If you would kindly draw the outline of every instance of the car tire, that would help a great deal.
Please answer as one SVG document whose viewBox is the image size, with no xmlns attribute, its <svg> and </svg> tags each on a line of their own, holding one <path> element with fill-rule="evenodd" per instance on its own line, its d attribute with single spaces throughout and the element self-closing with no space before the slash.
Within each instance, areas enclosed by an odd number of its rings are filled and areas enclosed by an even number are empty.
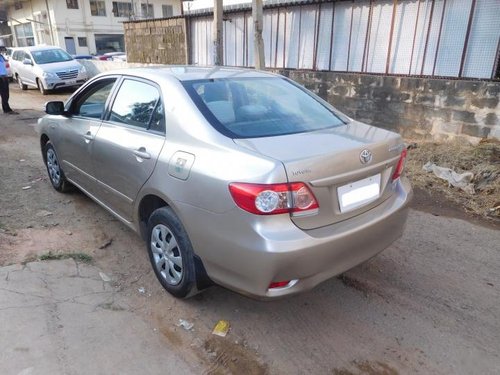
<svg viewBox="0 0 500 375">
<path fill-rule="evenodd" d="M 147 228 L 148 232 L 147 241 L 147 246 L 148 252 L 153 269 L 160 283 L 169 293 L 178 298 L 185 298 L 196 294 L 196 274 L 194 256 L 194 252 L 188 236 L 182 224 L 170 207 L 162 207 L 154 211 L 149 218 Z"/>
<path fill-rule="evenodd" d="M 20 78 L 17 74 L 16 79 L 17 81 L 20 89 L 24 91 L 27 90 L 27 85 L 23 83 L 21 77 Z"/>
<path fill-rule="evenodd" d="M 50 182 L 55 190 L 62 193 L 68 192 L 71 188 L 71 184 L 67 180 L 61 167 L 55 149 L 50 141 L 48 141 L 43 148 L 43 154 L 45 163 L 49 177 Z"/>
<path fill-rule="evenodd" d="M 42 81 L 38 79 L 36 80 L 37 84 L 39 90 L 42 95 L 47 95 L 49 92 L 49 90 L 45 89 L 42 82 L 40 82 Z"/>
</svg>

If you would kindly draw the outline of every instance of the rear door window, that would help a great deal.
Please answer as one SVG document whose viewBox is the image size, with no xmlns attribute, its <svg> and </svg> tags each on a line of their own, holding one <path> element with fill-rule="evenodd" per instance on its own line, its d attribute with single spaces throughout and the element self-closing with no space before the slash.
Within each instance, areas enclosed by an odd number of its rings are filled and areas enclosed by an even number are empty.
<svg viewBox="0 0 500 375">
<path fill-rule="evenodd" d="M 148 130 L 164 132 L 164 122 L 163 107 L 159 90 L 156 86 L 145 82 L 126 78 L 122 83 L 113 103 L 109 117 L 109 121 L 120 123 Z"/>
<path fill-rule="evenodd" d="M 19 50 L 14 52 L 13 59 L 17 61 L 22 61 L 24 58 L 24 51 L 19 51 Z"/>
</svg>

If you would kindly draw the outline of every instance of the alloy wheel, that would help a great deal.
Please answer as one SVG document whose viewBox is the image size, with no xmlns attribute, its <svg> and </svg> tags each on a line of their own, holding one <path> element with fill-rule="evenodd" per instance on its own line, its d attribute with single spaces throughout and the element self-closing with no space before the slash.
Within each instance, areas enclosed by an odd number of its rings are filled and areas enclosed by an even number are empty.
<svg viewBox="0 0 500 375">
<path fill-rule="evenodd" d="M 181 281 L 183 276 L 182 257 L 177 240 L 168 227 L 162 224 L 157 224 L 152 230 L 151 241 L 150 245 L 154 260 L 154 264 L 158 272 L 169 285 L 178 285 Z"/>
<path fill-rule="evenodd" d="M 49 148 L 46 155 L 47 157 L 47 167 L 51 180 L 52 181 L 54 185 L 58 185 L 60 182 L 61 178 L 61 174 L 60 167 L 58 162 L 57 157 L 53 149 Z"/>
</svg>

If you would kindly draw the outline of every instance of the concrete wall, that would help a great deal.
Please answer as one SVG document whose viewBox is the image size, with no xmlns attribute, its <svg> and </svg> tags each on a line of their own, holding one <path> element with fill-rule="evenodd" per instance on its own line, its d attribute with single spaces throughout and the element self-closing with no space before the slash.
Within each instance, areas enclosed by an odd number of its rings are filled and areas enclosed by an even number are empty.
<svg viewBox="0 0 500 375">
<path fill-rule="evenodd" d="M 276 71 L 287 76 L 303 85 L 331 103 L 340 110 L 355 119 L 377 126 L 398 131 L 407 138 L 445 141 L 459 137 L 475 143 L 484 138 L 492 138 L 500 140 L 500 82 L 449 80 L 421 78 L 397 77 L 326 72 L 289 71 Z M 92 75 L 105 71 L 130 67 L 150 66 L 154 64 L 134 63 L 136 64 L 92 60 L 82 62 Z"/>
<path fill-rule="evenodd" d="M 500 139 L 500 82 L 455 80 L 387 76 L 363 74 L 352 74 L 329 72 L 315 72 L 295 70 L 277 70 L 276 72 L 283 74 L 300 83 L 320 96 L 354 119 L 385 128 L 396 130 L 408 138 L 446 140 L 458 137 L 474 142 L 486 137 Z"/>
<path fill-rule="evenodd" d="M 125 41 L 127 52 L 127 61 L 132 62 L 172 64 L 187 64 L 186 20 L 182 17 L 177 18 L 161 19 L 148 21 L 132 22 L 128 22 L 124 23 L 125 35 Z"/>
</svg>

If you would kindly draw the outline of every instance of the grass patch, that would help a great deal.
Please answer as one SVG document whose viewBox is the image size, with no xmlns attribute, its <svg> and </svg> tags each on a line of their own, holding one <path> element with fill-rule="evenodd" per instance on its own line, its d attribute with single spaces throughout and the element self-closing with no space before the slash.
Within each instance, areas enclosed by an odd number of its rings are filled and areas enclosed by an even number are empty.
<svg viewBox="0 0 500 375">
<path fill-rule="evenodd" d="M 34 254 L 30 254 L 25 257 L 25 258 L 21 263 L 22 265 L 26 265 L 28 263 L 34 262 L 38 260 L 38 256 L 37 256 Z"/>
<path fill-rule="evenodd" d="M 38 259 L 43 261 L 52 260 L 73 259 L 80 262 L 85 263 L 91 263 L 93 260 L 92 256 L 91 256 L 87 254 L 78 252 L 76 253 L 55 253 L 51 251 L 48 252 L 48 253 L 40 255 Z"/>
</svg>

